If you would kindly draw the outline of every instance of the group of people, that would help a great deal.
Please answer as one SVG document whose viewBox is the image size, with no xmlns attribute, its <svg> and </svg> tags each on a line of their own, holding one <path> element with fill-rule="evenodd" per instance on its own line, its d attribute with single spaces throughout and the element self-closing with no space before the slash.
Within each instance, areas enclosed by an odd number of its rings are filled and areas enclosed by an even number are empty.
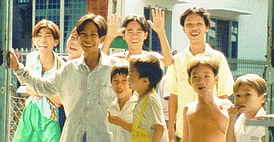
<svg viewBox="0 0 274 142">
<path fill-rule="evenodd" d="M 157 8 L 152 10 L 152 21 L 140 16 L 127 16 L 121 24 L 121 18 L 117 15 L 110 16 L 107 21 L 101 16 L 90 13 L 81 17 L 67 42 L 68 58 L 65 64 L 64 58 L 59 57 L 53 52 L 53 48 L 58 44 L 60 33 L 57 25 L 48 20 L 42 20 L 35 25 L 32 35 L 34 44 L 38 51 L 30 54 L 27 59 L 26 67 L 19 63 L 13 51 L 9 51 L 10 67 L 15 73 L 20 82 L 27 85 L 30 96 L 18 125 L 13 142 L 77 142 L 82 141 L 87 142 L 91 141 L 108 142 L 178 142 L 231 142 L 264 141 L 265 127 L 245 126 L 245 120 L 266 114 L 263 108 L 266 92 L 266 81 L 257 74 L 247 74 L 240 77 L 234 82 L 233 78 L 226 59 L 223 54 L 207 45 L 204 37 L 210 26 L 210 16 L 208 11 L 202 8 L 189 8 L 180 16 L 180 23 L 189 40 L 189 46 L 173 57 L 165 34 L 165 14 L 164 10 Z M 163 109 L 157 90 L 157 85 L 162 79 L 164 66 L 168 68 L 164 86 L 170 94 L 168 98 L 168 124 L 165 120 Z M 142 50 L 143 44 L 148 35 L 149 26 L 156 32 L 159 38 L 161 47 L 161 54 Z M 112 40 L 120 34 L 129 47 L 127 52 L 109 55 L 109 50 Z M 59 106 L 63 106 L 66 119 L 63 127 L 59 127 Z M 228 98 L 232 93 L 234 97 L 234 105 Z"/>
</svg>

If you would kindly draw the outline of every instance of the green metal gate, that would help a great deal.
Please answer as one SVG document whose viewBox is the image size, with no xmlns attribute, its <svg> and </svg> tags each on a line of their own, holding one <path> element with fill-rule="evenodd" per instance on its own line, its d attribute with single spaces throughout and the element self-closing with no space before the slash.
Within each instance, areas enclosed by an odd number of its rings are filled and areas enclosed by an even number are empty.
<svg viewBox="0 0 274 142">
<path fill-rule="evenodd" d="M 12 28 L 12 7 L 13 1 L 11 0 L 1 0 L 0 3 L 0 24 L 1 22 L 0 32 L 1 36 L 0 43 L 1 50 L 3 50 L 3 62 L 5 63 L 0 66 L 0 117 L 0 142 L 5 142 L 9 141 L 9 94 L 8 96 L 10 90 L 9 88 L 11 72 L 6 68 L 4 64 L 6 63 L 5 56 L 8 50 L 12 45 L 11 46 Z"/>
</svg>

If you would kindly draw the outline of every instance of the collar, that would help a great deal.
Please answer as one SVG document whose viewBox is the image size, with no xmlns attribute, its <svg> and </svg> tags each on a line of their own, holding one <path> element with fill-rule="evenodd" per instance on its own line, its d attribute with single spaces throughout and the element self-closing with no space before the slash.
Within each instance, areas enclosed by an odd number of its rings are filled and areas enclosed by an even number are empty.
<svg viewBox="0 0 274 142">
<path fill-rule="evenodd" d="M 52 52 L 54 59 L 54 64 L 52 68 L 48 71 L 46 72 L 49 72 L 53 70 L 54 69 L 58 70 L 56 69 L 60 68 L 58 66 L 58 60 L 60 60 L 60 65 L 62 62 L 62 61 L 59 57 L 58 59 L 58 55 L 54 52 Z M 37 50 L 37 54 L 36 61 L 39 63 L 33 65 L 37 65 L 35 66 L 41 68 L 42 71 L 42 66 L 40 60 L 40 55 L 38 51 Z"/>
<path fill-rule="evenodd" d="M 119 61 L 119 58 L 112 57 L 107 55 L 103 52 L 100 49 L 100 56 L 98 66 L 97 64 L 96 68 L 98 67 L 100 68 L 104 66 L 110 66 L 114 64 L 114 63 Z M 78 66 L 82 66 L 87 69 L 88 69 L 89 72 L 89 68 L 85 62 L 84 57 L 84 53 L 82 53 L 81 58 L 80 56 L 77 60 L 76 58 L 77 62 L 76 60 Z"/>
<path fill-rule="evenodd" d="M 203 53 L 207 53 L 211 51 L 212 49 L 209 44 L 205 43 L 205 49 Z M 186 55 L 191 56 L 195 56 L 191 53 L 190 49 L 190 45 L 188 45 L 187 48 L 184 49 L 184 50 L 186 54 Z"/>
<path fill-rule="evenodd" d="M 129 99 L 125 104 L 124 106 L 125 106 L 130 103 L 130 104 L 133 103 L 137 103 L 135 102 L 139 99 L 138 98 L 136 95 L 138 94 L 133 93 L 131 97 Z M 120 110 L 120 107 L 118 103 L 118 98 L 116 97 L 113 101 L 112 103 Z"/>
</svg>

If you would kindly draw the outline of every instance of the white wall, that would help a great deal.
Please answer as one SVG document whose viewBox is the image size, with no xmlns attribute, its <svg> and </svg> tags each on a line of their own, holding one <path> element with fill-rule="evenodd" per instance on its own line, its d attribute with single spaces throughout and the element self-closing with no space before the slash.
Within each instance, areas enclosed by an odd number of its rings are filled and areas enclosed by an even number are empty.
<svg viewBox="0 0 274 142">
<path fill-rule="evenodd" d="M 122 19 L 127 16 L 130 15 L 139 15 L 143 16 L 144 14 L 144 1 L 142 0 L 123 0 L 123 4 L 122 2 L 123 6 Z"/>
<path fill-rule="evenodd" d="M 266 54 L 267 42 L 267 8 L 268 10 L 267 2 L 264 0 L 252 0 L 252 2 L 250 1 L 247 6 L 252 13 L 252 15 L 247 15 L 239 16 L 239 40 L 238 47 L 239 45 L 238 52 L 238 57 L 241 58 L 259 60 L 265 60 L 264 54 L 265 56 Z"/>
</svg>

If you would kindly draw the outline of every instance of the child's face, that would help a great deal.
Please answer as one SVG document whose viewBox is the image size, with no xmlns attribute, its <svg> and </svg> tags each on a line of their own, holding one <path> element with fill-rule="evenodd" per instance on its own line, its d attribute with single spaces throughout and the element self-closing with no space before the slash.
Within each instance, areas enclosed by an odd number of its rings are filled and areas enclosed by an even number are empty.
<svg viewBox="0 0 274 142">
<path fill-rule="evenodd" d="M 147 37 L 147 32 L 144 32 L 140 24 L 136 21 L 132 21 L 127 25 L 124 35 L 123 33 L 123 38 L 131 49 L 133 47 L 138 47 L 142 49 L 142 44 L 143 46 L 144 41 Z"/>
<path fill-rule="evenodd" d="M 69 58 L 72 59 L 77 58 L 81 56 L 82 50 L 81 46 L 78 40 L 77 39 L 77 35 L 76 33 L 72 33 L 69 37 L 67 41 L 67 50 Z"/>
<path fill-rule="evenodd" d="M 112 82 L 112 90 L 113 90 L 115 94 L 118 99 L 122 98 L 127 97 L 130 95 L 131 95 L 132 91 L 129 87 L 128 81 L 127 79 L 127 75 L 123 74 L 115 74 L 117 75 L 113 76 L 112 80 L 111 84 Z"/>
<path fill-rule="evenodd" d="M 99 37 L 96 25 L 93 23 L 91 22 L 89 22 L 85 24 L 82 31 L 80 31 L 78 38 L 79 41 L 83 51 L 86 53 L 92 51 L 98 51 L 98 46 L 101 40 L 101 38 L 99 38 Z"/>
<path fill-rule="evenodd" d="M 145 89 L 143 82 L 143 78 L 139 78 L 139 73 L 136 68 L 132 65 L 130 65 L 129 68 L 129 72 L 128 77 L 129 87 L 134 90 L 138 92 L 148 89 L 146 87 Z"/>
<path fill-rule="evenodd" d="M 260 95 L 260 97 L 258 93 L 253 87 L 244 84 L 244 85 L 239 86 L 238 90 L 235 92 L 234 93 L 234 98 L 235 106 L 238 107 L 239 111 L 243 113 L 247 113 L 251 112 L 252 113 L 256 113 L 257 110 L 261 107 L 264 102 L 264 95 Z"/>
<path fill-rule="evenodd" d="M 38 32 L 36 37 L 34 37 L 34 44 L 36 48 L 38 48 L 39 51 L 50 51 L 50 53 L 57 44 L 58 44 L 58 40 L 55 40 L 52 32 L 49 28 L 45 27 L 43 28 L 41 28 Z"/>
<path fill-rule="evenodd" d="M 196 67 L 192 69 L 191 75 L 189 79 L 189 82 L 192 87 L 197 93 L 199 95 L 201 95 L 207 92 L 207 91 L 211 91 L 215 88 L 214 87 L 218 81 L 218 77 L 214 75 L 212 68 L 208 65 L 201 65 L 201 64 Z"/>
</svg>

